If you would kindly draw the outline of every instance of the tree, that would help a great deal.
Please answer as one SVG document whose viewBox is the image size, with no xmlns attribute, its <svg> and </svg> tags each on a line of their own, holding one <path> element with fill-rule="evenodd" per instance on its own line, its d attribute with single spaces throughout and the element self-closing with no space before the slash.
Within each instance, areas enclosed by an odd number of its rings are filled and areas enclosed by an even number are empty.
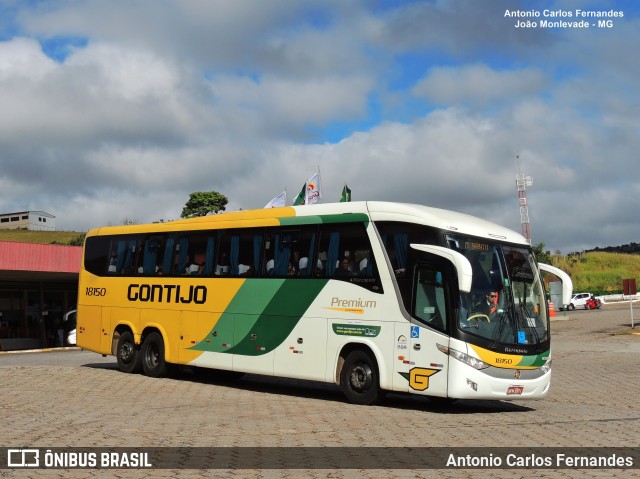
<svg viewBox="0 0 640 479">
<path fill-rule="evenodd" d="M 190 193 L 189 198 L 182 211 L 181 218 L 186 218 L 204 216 L 210 213 L 216 214 L 220 211 L 225 211 L 225 207 L 228 202 L 227 196 L 212 190 L 211 192 L 196 192 Z"/>
<path fill-rule="evenodd" d="M 81 246 L 84 244 L 85 236 L 86 238 L 86 233 L 81 233 L 71 239 L 68 243 L 70 245 L 77 246 Z"/>
<path fill-rule="evenodd" d="M 545 250 L 545 243 L 541 242 L 532 246 L 536 258 L 539 263 L 543 263 L 550 264 L 551 262 L 551 254 L 549 250 Z"/>
</svg>

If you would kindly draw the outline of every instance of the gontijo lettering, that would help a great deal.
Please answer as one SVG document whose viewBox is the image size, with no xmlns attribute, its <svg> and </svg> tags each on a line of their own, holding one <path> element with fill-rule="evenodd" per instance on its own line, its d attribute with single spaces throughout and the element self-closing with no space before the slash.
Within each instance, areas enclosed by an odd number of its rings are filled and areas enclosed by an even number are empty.
<svg viewBox="0 0 640 479">
<path fill-rule="evenodd" d="M 161 285 L 139 284 L 130 284 L 128 288 L 127 297 L 128 301 L 153 302 L 178 303 L 186 303 L 205 304 L 207 297 L 207 287 L 202 285 L 196 286 L 190 285 L 187 292 L 184 286 L 181 290 L 181 285 Z"/>
</svg>

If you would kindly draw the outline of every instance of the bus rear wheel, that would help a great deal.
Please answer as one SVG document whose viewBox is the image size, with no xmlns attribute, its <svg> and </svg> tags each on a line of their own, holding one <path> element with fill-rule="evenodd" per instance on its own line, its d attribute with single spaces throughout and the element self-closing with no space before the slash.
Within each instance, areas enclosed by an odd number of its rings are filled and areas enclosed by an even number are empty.
<svg viewBox="0 0 640 479">
<path fill-rule="evenodd" d="M 157 332 L 151 332 L 145 337 L 142 347 L 142 367 L 145 375 L 156 378 L 166 376 L 169 371 L 169 366 L 165 360 L 165 353 L 164 342 L 161 335 Z"/>
<path fill-rule="evenodd" d="M 362 405 L 371 405 L 377 403 L 381 396 L 377 366 L 375 361 L 370 354 L 362 350 L 355 350 L 348 354 L 341 371 L 340 378 L 340 384 L 343 392 L 349 402 Z"/>
<path fill-rule="evenodd" d="M 118 367 L 122 372 L 129 373 L 137 373 L 141 372 L 141 354 L 139 349 L 135 344 L 132 333 L 126 331 L 121 334 L 117 346 L 117 350 L 116 354 Z"/>
</svg>

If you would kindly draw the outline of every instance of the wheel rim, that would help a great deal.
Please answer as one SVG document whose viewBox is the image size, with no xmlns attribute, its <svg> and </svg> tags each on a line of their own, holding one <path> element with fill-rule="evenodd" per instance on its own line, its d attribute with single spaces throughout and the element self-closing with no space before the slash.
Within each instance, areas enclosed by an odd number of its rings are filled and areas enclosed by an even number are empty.
<svg viewBox="0 0 640 479">
<path fill-rule="evenodd" d="M 119 352 L 120 358 L 121 359 L 123 363 L 129 363 L 133 360 L 134 352 L 134 347 L 132 343 L 128 342 L 125 343 L 121 345 Z"/>
<path fill-rule="evenodd" d="M 354 366 L 350 374 L 350 384 L 353 390 L 360 392 L 366 391 L 370 389 L 374 381 L 373 376 L 373 372 L 369 364 L 361 363 Z"/>
<path fill-rule="evenodd" d="M 156 344 L 152 344 L 147 350 L 146 361 L 149 367 L 153 369 L 157 367 L 159 363 L 159 358 L 160 354 L 158 346 Z"/>
</svg>

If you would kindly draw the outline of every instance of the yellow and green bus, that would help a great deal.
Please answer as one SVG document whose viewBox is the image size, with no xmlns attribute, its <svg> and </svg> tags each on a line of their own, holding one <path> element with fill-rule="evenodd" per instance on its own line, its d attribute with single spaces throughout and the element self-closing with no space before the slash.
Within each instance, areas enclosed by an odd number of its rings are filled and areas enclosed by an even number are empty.
<svg viewBox="0 0 640 479">
<path fill-rule="evenodd" d="M 116 357 L 120 370 L 160 378 L 180 366 L 338 383 L 350 403 L 375 404 L 385 391 L 415 393 L 433 398 L 506 399 L 543 398 L 549 390 L 551 370 L 549 314 L 539 268 L 528 242 L 518 233 L 472 216 L 424 206 L 383 202 L 351 202 L 233 212 L 165 223 L 97 228 L 87 234 L 79 280 L 77 343 L 81 348 Z"/>
</svg>

